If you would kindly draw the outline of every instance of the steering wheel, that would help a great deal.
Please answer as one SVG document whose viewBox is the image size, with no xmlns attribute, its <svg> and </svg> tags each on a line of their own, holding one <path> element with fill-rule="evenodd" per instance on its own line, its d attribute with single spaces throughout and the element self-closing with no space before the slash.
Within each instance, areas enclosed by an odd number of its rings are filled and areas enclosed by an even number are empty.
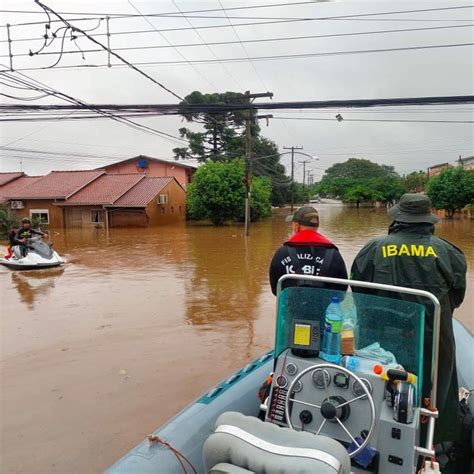
<svg viewBox="0 0 474 474">
<path fill-rule="evenodd" d="M 319 435 L 327 421 L 339 424 L 340 427 L 357 447 L 356 449 L 349 453 L 351 458 L 355 456 L 363 450 L 368 444 L 374 432 L 376 416 L 374 401 L 369 389 L 366 385 L 357 375 L 345 368 L 340 366 L 328 363 L 314 365 L 307 368 L 297 375 L 289 386 L 285 401 L 285 414 L 288 426 L 296 432 L 296 428 L 291 424 L 291 412 L 290 405 L 293 403 L 320 410 L 323 420 L 315 434 Z M 370 411 L 370 427 L 364 441 L 360 444 L 346 427 L 343 422 L 348 417 L 343 415 L 349 405 L 364 398 L 368 400 Z M 335 370 L 342 372 L 357 382 L 363 391 L 363 394 L 347 401 L 340 401 L 336 396 L 330 397 L 329 383 L 326 377 L 324 369 Z M 295 398 L 297 395 L 295 388 L 297 384 L 301 385 L 301 379 L 307 374 L 316 370 L 322 370 L 324 385 L 326 396 L 321 406 Z"/>
</svg>

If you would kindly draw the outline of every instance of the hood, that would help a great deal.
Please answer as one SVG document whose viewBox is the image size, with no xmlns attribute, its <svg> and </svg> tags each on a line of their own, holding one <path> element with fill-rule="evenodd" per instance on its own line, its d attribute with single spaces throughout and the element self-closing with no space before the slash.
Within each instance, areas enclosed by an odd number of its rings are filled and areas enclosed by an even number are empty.
<svg viewBox="0 0 474 474">
<path fill-rule="evenodd" d="M 394 221 L 389 227 L 388 232 L 389 234 L 401 232 L 419 234 L 429 235 L 430 234 L 434 234 L 435 228 L 434 224 L 426 223 L 409 223 Z"/>
<path fill-rule="evenodd" d="M 335 245 L 328 239 L 322 235 L 315 231 L 311 230 L 302 230 L 291 237 L 285 244 L 286 245 L 298 246 L 301 245 L 313 245 L 329 247 L 335 247 Z"/>
</svg>

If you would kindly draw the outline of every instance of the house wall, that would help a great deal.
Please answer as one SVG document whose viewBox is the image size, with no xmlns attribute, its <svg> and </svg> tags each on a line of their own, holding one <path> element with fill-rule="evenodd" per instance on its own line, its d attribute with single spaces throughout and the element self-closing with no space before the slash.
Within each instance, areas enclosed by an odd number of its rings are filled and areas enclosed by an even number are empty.
<svg viewBox="0 0 474 474">
<path fill-rule="evenodd" d="M 103 210 L 102 206 L 69 206 L 64 208 L 64 219 L 66 228 L 91 228 L 99 226 L 105 227 L 105 210 L 103 216 L 104 222 L 100 224 L 94 223 L 92 221 L 92 217 L 91 212 L 94 210 Z"/>
<path fill-rule="evenodd" d="M 109 223 L 110 227 L 147 227 L 149 224 L 149 219 L 144 208 L 118 208 L 116 209 L 109 209 Z"/>
<path fill-rule="evenodd" d="M 24 204 L 24 208 L 19 210 L 12 210 L 19 218 L 30 217 L 30 211 L 35 210 L 44 209 L 48 210 L 49 216 L 49 228 L 60 228 L 64 227 L 64 216 L 62 208 L 54 205 L 55 201 L 50 199 L 48 200 L 21 200 Z"/>
<path fill-rule="evenodd" d="M 149 203 L 146 209 L 150 226 L 176 222 L 185 221 L 186 215 L 186 193 L 175 181 L 171 181 L 159 194 L 168 194 L 168 203 L 164 205 L 157 204 L 158 196 Z"/>
<path fill-rule="evenodd" d="M 185 190 L 191 180 L 194 172 L 194 170 L 170 163 L 158 162 L 152 160 L 148 160 L 148 167 L 144 170 L 139 169 L 137 166 L 138 159 L 122 163 L 113 164 L 105 168 L 108 174 L 112 174 L 139 173 L 144 174 L 150 177 L 161 177 L 174 176 Z"/>
</svg>

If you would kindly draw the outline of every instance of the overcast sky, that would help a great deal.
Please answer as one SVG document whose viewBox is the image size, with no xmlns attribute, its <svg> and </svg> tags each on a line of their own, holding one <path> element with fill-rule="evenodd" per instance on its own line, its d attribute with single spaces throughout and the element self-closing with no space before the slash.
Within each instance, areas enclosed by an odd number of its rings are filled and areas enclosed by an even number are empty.
<svg viewBox="0 0 474 474">
<path fill-rule="evenodd" d="M 193 60 L 239 58 L 469 43 L 474 43 L 473 28 L 460 25 L 474 24 L 474 8 L 390 15 L 355 19 L 321 20 L 229 27 L 229 23 L 264 22 L 271 18 L 306 18 L 472 5 L 471 1 L 347 1 L 298 4 L 284 6 L 228 11 L 229 19 L 220 11 L 199 14 L 216 18 L 148 17 L 110 19 L 111 48 L 230 41 L 234 44 L 222 45 L 119 51 L 129 62 L 181 61 L 185 64 L 138 66 L 182 97 L 197 89 L 203 92 L 228 91 L 274 92 L 274 101 L 379 98 L 473 94 L 473 46 L 362 54 L 339 55 L 273 60 L 257 60 L 234 63 L 190 64 Z M 318 180 L 326 167 L 351 157 L 359 157 L 394 166 L 401 174 L 474 154 L 474 124 L 450 123 L 338 122 L 333 118 L 339 112 L 347 119 L 474 120 L 472 105 L 454 107 L 431 106 L 426 108 L 322 111 L 273 111 L 275 117 L 311 117 L 331 119 L 327 121 L 271 120 L 268 128 L 262 123 L 262 133 L 280 146 L 303 145 L 304 152 L 320 158 L 308 165 Z M 98 120 L 16 123 L 3 122 L 0 126 L 0 147 L 16 148 L 0 150 L 0 171 L 12 171 L 20 169 L 30 174 L 42 174 L 54 169 L 85 169 L 139 154 L 171 159 L 176 144 L 107 119 Z M 133 70 L 122 67 L 113 68 L 49 69 L 22 72 L 28 76 L 89 103 L 175 103 L 175 98 Z M 90 12 L 138 14 L 134 7 L 145 14 L 223 8 L 282 3 L 286 0 L 96 1 L 43 0 L 57 12 Z M 16 41 L 21 38 L 41 38 L 45 30 L 44 24 L 11 27 L 14 69 L 48 67 L 57 61 L 58 55 L 16 56 L 40 49 L 44 40 Z M 454 26 L 458 28 L 292 40 L 240 44 L 238 40 L 365 32 L 385 30 Z M 107 53 L 64 54 L 57 66 L 107 64 Z M 182 124 L 180 117 L 133 119 L 151 127 L 176 135 Z M 2 24 L 47 21 L 44 14 L 3 13 Z M 41 11 L 33 1 L 1 0 L 1 9 Z M 90 34 L 105 34 L 105 21 L 70 21 L 84 29 L 97 28 Z M 15 89 L 0 84 L 2 93 L 18 97 L 38 96 L 37 92 Z M 8 54 L 6 28 L 0 28 L 1 56 Z M 97 49 L 88 39 L 80 37 L 77 42 L 81 49 Z M 42 52 L 59 51 L 61 41 L 57 40 Z M 79 51 L 73 42 L 66 39 L 64 51 Z M 227 27 L 194 30 L 190 27 L 223 25 Z M 25 103 L 60 103 L 50 98 Z M 187 28 L 183 30 L 158 33 L 158 29 Z M 151 30 L 140 34 L 116 34 L 138 30 Z M 59 153 L 43 155 L 20 149 Z M 1 58 L 2 68 L 9 63 L 7 56 Z M 301 179 L 303 167 L 299 165 L 296 178 Z M 3 103 L 19 102 L 2 96 Z M 106 35 L 96 38 L 105 44 Z M 287 166 L 288 156 L 281 159 Z"/>
</svg>

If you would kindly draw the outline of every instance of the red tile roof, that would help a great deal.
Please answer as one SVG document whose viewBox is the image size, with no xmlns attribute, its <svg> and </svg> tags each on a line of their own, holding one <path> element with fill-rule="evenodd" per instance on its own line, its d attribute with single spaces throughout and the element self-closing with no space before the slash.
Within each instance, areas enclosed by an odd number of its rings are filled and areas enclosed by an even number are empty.
<svg viewBox="0 0 474 474">
<path fill-rule="evenodd" d="M 173 177 L 146 177 L 137 184 L 113 203 L 112 205 L 118 207 L 145 207 L 171 182 L 176 179 Z"/>
<path fill-rule="evenodd" d="M 99 205 L 112 204 L 124 194 L 131 189 L 146 177 L 139 174 L 134 173 L 132 174 L 104 174 L 90 184 L 86 186 L 64 202 L 60 203 L 61 206 L 82 205 Z"/>
<path fill-rule="evenodd" d="M 4 202 L 9 195 L 16 194 L 24 192 L 26 188 L 30 186 L 37 181 L 43 177 L 41 176 L 28 176 L 24 175 L 0 187 L 0 202 Z"/>
<path fill-rule="evenodd" d="M 117 165 L 126 163 L 130 161 L 134 161 L 145 160 L 158 162 L 168 164 L 172 166 L 181 167 L 191 169 L 198 169 L 199 164 L 193 160 L 187 160 L 165 159 L 152 157 L 145 155 L 138 155 L 138 156 L 121 160 L 111 164 L 103 166 L 98 169 L 103 169 L 107 170 Z"/>
<path fill-rule="evenodd" d="M 0 186 L 2 186 L 22 176 L 24 176 L 24 172 L 0 172 Z"/>
<path fill-rule="evenodd" d="M 104 174 L 104 171 L 96 170 L 88 170 L 86 171 L 53 171 L 35 182 L 22 191 L 16 191 L 7 197 L 13 199 L 65 199 L 77 192 L 85 186 Z"/>
</svg>

